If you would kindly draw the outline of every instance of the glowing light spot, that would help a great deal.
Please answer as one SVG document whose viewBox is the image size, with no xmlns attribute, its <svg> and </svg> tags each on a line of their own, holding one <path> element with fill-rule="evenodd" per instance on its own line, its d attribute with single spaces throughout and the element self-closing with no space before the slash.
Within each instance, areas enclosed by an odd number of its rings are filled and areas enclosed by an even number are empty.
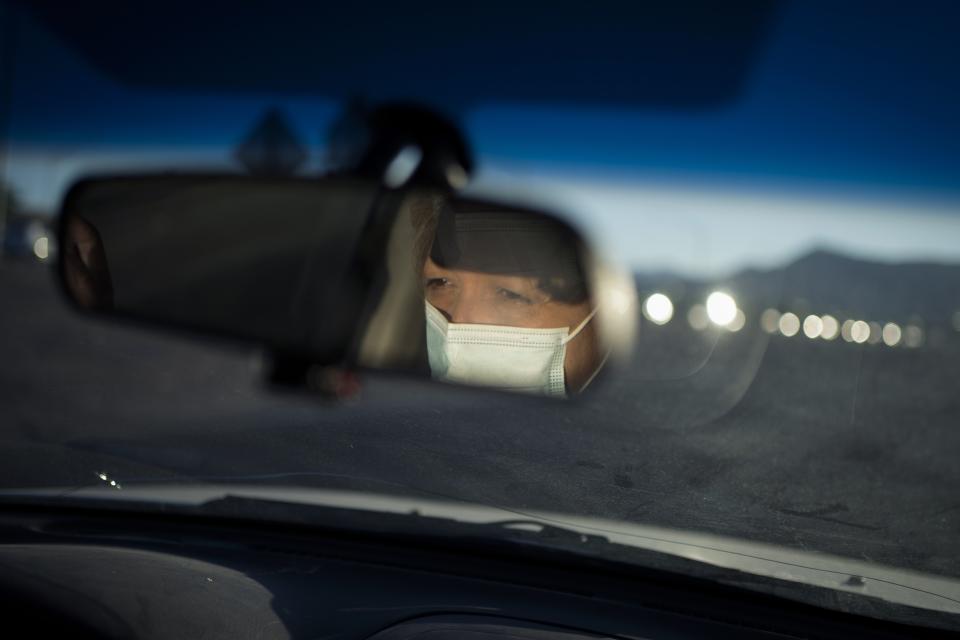
<svg viewBox="0 0 960 640">
<path fill-rule="evenodd" d="M 872 345 L 880 343 L 882 339 L 882 329 L 879 323 L 871 321 L 869 324 L 870 329 L 870 333 L 868 337 L 868 343 Z"/>
<path fill-rule="evenodd" d="M 49 256 L 49 239 L 45 236 L 40 236 L 34 242 L 33 247 L 33 251 L 36 257 L 41 260 L 46 260 Z"/>
<path fill-rule="evenodd" d="M 769 334 L 775 334 L 778 330 L 778 325 L 781 313 L 777 310 L 772 308 L 768 308 L 761 314 L 760 323 L 763 331 Z"/>
<path fill-rule="evenodd" d="M 619 288 L 610 290 L 609 303 L 614 312 L 621 315 L 626 313 L 630 307 L 631 301 L 630 296 Z"/>
<path fill-rule="evenodd" d="M 778 324 L 780 332 L 787 337 L 791 337 L 797 334 L 800 328 L 800 321 L 798 316 L 791 312 L 786 312 L 780 318 Z"/>
<path fill-rule="evenodd" d="M 745 326 L 746 322 L 746 317 L 743 311 L 737 308 L 734 319 L 727 325 L 726 324 L 726 329 L 732 332 L 738 332 Z"/>
<path fill-rule="evenodd" d="M 419 166 L 423 157 L 422 151 L 418 146 L 412 145 L 407 145 L 400 149 L 391 161 L 385 170 L 383 180 L 390 188 L 398 188 L 407 182 L 413 175 Z"/>
<path fill-rule="evenodd" d="M 828 314 L 821 317 L 822 329 L 820 335 L 820 337 L 826 340 L 834 340 L 840 334 L 840 325 L 836 318 Z"/>
<path fill-rule="evenodd" d="M 923 345 L 924 335 L 923 331 L 919 326 L 913 325 L 908 325 L 903 332 L 904 344 L 910 348 L 917 348 Z"/>
<path fill-rule="evenodd" d="M 702 305 L 698 304 L 692 306 L 689 310 L 687 316 L 688 321 L 691 327 L 697 331 L 701 331 L 707 328 L 709 324 L 709 320 L 706 308 Z"/>
<path fill-rule="evenodd" d="M 466 186 L 469 180 L 468 174 L 460 164 L 454 162 L 446 167 L 445 174 L 449 185 L 457 189 L 460 189 Z"/>
<path fill-rule="evenodd" d="M 851 338 L 853 342 L 860 344 L 866 343 L 870 336 L 870 327 L 868 323 L 861 320 L 856 320 L 851 326 Z"/>
<path fill-rule="evenodd" d="M 659 293 L 655 293 L 648 297 L 644 303 L 642 310 L 645 316 L 652 322 L 658 325 L 663 325 L 670 321 L 673 317 L 674 309 L 672 302 L 666 295 Z"/>
<path fill-rule="evenodd" d="M 841 330 L 841 336 L 844 341 L 849 342 L 853 342 L 852 332 L 852 328 L 855 322 L 855 321 L 851 319 L 847 319 L 842 323 Z"/>
<path fill-rule="evenodd" d="M 101 480 L 105 481 L 108 480 L 108 476 L 107 475 L 103 473 L 99 473 L 98 476 Z"/>
<path fill-rule="evenodd" d="M 883 326 L 882 333 L 882 337 L 884 344 L 891 347 L 896 346 L 901 341 L 902 332 L 899 326 L 895 323 L 890 322 Z"/>
<path fill-rule="evenodd" d="M 112 486 L 116 486 L 116 481 L 112 480 L 110 482 L 111 487 Z"/>
<path fill-rule="evenodd" d="M 823 328 L 822 320 L 817 315 L 809 315 L 804 320 L 803 327 L 804 334 L 810 339 L 814 339 L 820 336 Z"/>
<path fill-rule="evenodd" d="M 728 294 L 719 291 L 715 291 L 708 296 L 706 303 L 706 310 L 710 321 L 720 326 L 725 326 L 733 322 L 736 316 L 737 308 L 735 300 Z"/>
</svg>

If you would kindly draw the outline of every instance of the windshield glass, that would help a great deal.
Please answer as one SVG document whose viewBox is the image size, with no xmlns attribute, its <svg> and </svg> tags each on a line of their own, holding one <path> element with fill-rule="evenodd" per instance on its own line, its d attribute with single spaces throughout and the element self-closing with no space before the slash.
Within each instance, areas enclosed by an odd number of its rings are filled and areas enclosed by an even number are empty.
<svg viewBox="0 0 960 640">
<path fill-rule="evenodd" d="M 267 169 L 307 176 L 349 164 L 358 103 L 349 96 L 294 91 L 131 83 L 99 67 L 83 49 L 26 7 L 5 7 L 2 118 L 3 259 L 0 263 L 0 397 L 5 410 L 0 488 L 109 486 L 132 487 L 146 483 L 238 483 L 419 496 L 707 534 L 826 554 L 960 580 L 960 429 L 960 83 L 950 4 L 938 11 L 871 7 L 869 21 L 858 10 L 795 2 L 774 13 L 725 98 L 698 104 L 501 100 L 437 106 L 450 112 L 473 147 L 477 169 L 466 194 L 511 193 L 562 209 L 608 256 L 633 270 L 642 313 L 631 365 L 599 375 L 594 391 L 569 404 L 440 385 L 425 379 L 363 375 L 359 394 L 346 404 L 324 405 L 308 395 L 277 394 L 264 387 L 263 355 L 256 349 L 81 317 L 68 308 L 49 267 L 58 255 L 51 228 L 64 194 L 73 182 L 88 175 L 168 170 L 244 172 Z M 452 321 L 449 283 L 459 275 L 430 255 L 424 264 L 425 298 Z M 572 327 L 589 318 L 589 304 L 583 304 L 554 324 Z M 507 305 L 478 324 L 507 324 Z"/>
</svg>

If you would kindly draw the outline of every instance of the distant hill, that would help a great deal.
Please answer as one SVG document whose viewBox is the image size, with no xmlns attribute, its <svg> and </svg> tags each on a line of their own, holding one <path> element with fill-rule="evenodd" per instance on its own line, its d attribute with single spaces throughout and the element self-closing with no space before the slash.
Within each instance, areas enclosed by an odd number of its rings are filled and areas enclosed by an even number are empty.
<svg viewBox="0 0 960 640">
<path fill-rule="evenodd" d="M 855 317 L 871 320 L 905 322 L 918 319 L 929 325 L 949 324 L 954 313 L 960 310 L 960 265 L 919 262 L 887 263 L 860 259 L 824 250 L 816 250 L 782 268 L 770 270 L 748 269 L 719 282 L 706 282 L 680 278 L 669 274 L 640 273 L 635 276 L 640 291 L 664 290 L 682 305 L 688 306 L 702 300 L 709 290 L 716 287 L 723 287 L 734 293 L 740 306 L 747 310 L 756 311 L 768 306 L 800 313 L 831 313 L 839 317 Z"/>
</svg>

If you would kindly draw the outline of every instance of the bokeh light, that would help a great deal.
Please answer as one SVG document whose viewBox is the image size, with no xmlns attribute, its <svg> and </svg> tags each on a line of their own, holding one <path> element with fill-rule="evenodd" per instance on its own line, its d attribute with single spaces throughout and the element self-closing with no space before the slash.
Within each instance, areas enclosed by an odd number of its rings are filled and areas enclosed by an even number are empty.
<svg viewBox="0 0 960 640">
<path fill-rule="evenodd" d="M 40 236 L 33 242 L 33 251 L 36 257 L 41 260 L 46 260 L 49 256 L 49 240 L 47 236 Z"/>
<path fill-rule="evenodd" d="M 687 316 L 688 322 L 692 328 L 698 331 L 705 330 L 709 324 L 709 320 L 706 308 L 700 304 L 695 304 L 689 310 Z"/>
<path fill-rule="evenodd" d="M 609 291 L 609 304 L 615 314 L 624 315 L 629 311 L 631 306 L 631 297 L 628 293 L 617 287 L 611 287 Z"/>
<path fill-rule="evenodd" d="M 822 326 L 822 330 L 820 334 L 820 337 L 828 341 L 836 339 L 840 332 L 840 325 L 836 318 L 828 314 L 821 317 Z"/>
<path fill-rule="evenodd" d="M 855 321 L 852 319 L 847 319 L 842 323 L 841 330 L 841 336 L 844 341 L 849 342 L 853 342 L 852 332 L 852 328 Z"/>
<path fill-rule="evenodd" d="M 736 311 L 734 318 L 725 328 L 732 332 L 737 332 L 741 330 L 746 324 L 746 317 L 743 311 L 739 307 Z"/>
<path fill-rule="evenodd" d="M 661 293 L 654 293 L 647 298 L 643 305 L 642 310 L 645 317 L 656 325 L 663 325 L 670 321 L 673 317 L 674 309 L 672 302 L 667 296 Z"/>
<path fill-rule="evenodd" d="M 868 343 L 872 345 L 880 343 L 882 339 L 882 329 L 879 323 L 872 321 L 867 324 L 869 324 L 870 332 L 868 338 Z"/>
<path fill-rule="evenodd" d="M 761 314 L 760 321 L 761 327 L 763 331 L 769 334 L 775 334 L 778 330 L 778 325 L 781 313 L 777 310 L 772 308 L 768 308 Z"/>
<path fill-rule="evenodd" d="M 809 315 L 804 319 L 803 326 L 804 333 L 809 339 L 814 339 L 820 336 L 823 328 L 823 324 L 821 318 L 815 315 Z"/>
<path fill-rule="evenodd" d="M 417 145 L 406 145 L 399 150 L 390 162 L 385 171 L 383 179 L 386 184 L 392 188 L 398 188 L 407 182 L 413 175 L 420 164 L 423 157 L 423 152 Z"/>
<path fill-rule="evenodd" d="M 917 348 L 922 346 L 924 338 L 923 330 L 919 326 L 913 325 L 908 325 L 903 332 L 903 340 L 906 347 L 913 348 Z"/>
<path fill-rule="evenodd" d="M 737 308 L 736 303 L 732 296 L 726 293 L 718 291 L 714 291 L 708 297 L 706 301 L 706 309 L 709 320 L 720 326 L 725 326 L 733 322 L 736 316 Z"/>
<path fill-rule="evenodd" d="M 882 330 L 882 338 L 884 343 L 888 346 L 893 347 L 898 345 L 901 339 L 902 333 L 901 328 L 895 323 L 890 322 L 885 324 Z"/>
<path fill-rule="evenodd" d="M 800 321 L 798 316 L 791 312 L 786 312 L 780 318 L 778 324 L 780 332 L 787 337 L 791 337 L 797 334 L 800 328 Z"/>
<path fill-rule="evenodd" d="M 852 323 L 851 328 L 851 338 L 853 342 L 860 344 L 866 343 L 870 336 L 870 325 L 866 322 L 862 320 L 857 320 Z"/>
</svg>

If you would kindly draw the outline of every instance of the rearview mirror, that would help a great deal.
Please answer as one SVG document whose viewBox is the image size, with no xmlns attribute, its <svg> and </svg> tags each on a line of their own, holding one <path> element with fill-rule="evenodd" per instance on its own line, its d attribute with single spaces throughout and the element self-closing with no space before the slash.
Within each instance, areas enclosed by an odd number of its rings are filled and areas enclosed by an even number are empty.
<svg viewBox="0 0 960 640">
<path fill-rule="evenodd" d="M 81 181 L 66 196 L 60 220 L 60 273 L 67 296 L 83 311 L 255 342 L 278 356 L 306 364 L 305 370 L 331 366 L 419 373 L 449 382 L 562 397 L 585 389 L 608 359 L 628 356 L 635 326 L 635 287 L 630 276 L 606 264 L 577 230 L 554 215 L 505 203 L 465 198 L 430 190 L 387 190 L 372 182 L 350 179 L 255 178 L 231 175 L 153 175 Z"/>
</svg>

